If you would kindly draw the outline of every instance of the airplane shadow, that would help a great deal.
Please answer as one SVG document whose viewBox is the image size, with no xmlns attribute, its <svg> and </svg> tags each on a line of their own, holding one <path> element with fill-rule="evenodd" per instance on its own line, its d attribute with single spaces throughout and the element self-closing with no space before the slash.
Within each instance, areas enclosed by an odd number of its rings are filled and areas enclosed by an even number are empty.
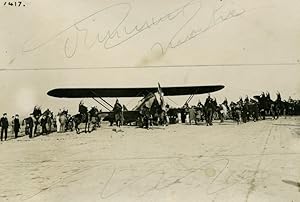
<svg viewBox="0 0 300 202">
<path fill-rule="evenodd" d="M 284 183 L 298 187 L 298 191 L 300 192 L 300 182 L 293 181 L 289 180 L 282 180 L 283 183 L 284 181 Z"/>
</svg>

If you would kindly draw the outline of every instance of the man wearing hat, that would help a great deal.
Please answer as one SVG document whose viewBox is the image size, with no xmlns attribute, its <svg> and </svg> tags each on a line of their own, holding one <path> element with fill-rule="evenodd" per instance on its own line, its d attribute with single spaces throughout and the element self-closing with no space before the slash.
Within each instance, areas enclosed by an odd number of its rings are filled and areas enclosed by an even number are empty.
<svg viewBox="0 0 300 202">
<path fill-rule="evenodd" d="M 16 114 L 14 120 L 13 119 L 14 127 L 15 138 L 18 138 L 18 134 L 20 129 L 20 125 L 19 116 L 20 115 Z"/>
<path fill-rule="evenodd" d="M 34 123 L 33 116 L 34 116 L 32 112 L 30 115 L 30 117 L 28 117 L 28 132 L 29 138 L 32 138 L 33 136 L 33 131 Z"/>
<path fill-rule="evenodd" d="M 209 126 L 210 124 L 210 126 L 214 124 L 212 122 L 214 110 L 214 101 L 210 96 L 210 94 L 208 94 L 208 96 L 204 105 L 205 107 L 205 114 L 207 126 Z"/>
<path fill-rule="evenodd" d="M 2 118 L 0 119 L 1 133 L 1 141 L 3 141 L 3 131 L 5 134 L 4 140 L 5 139 L 6 141 L 7 137 L 7 133 L 8 125 L 9 125 L 7 117 L 7 113 L 4 113 Z"/>
</svg>

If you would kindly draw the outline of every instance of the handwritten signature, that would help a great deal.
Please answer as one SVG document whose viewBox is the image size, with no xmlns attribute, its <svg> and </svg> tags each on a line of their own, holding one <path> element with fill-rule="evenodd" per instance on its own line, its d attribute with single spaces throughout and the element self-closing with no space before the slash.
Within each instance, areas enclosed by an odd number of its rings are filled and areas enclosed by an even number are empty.
<svg viewBox="0 0 300 202">
<path fill-rule="evenodd" d="M 230 161 L 224 158 L 205 163 L 196 167 L 191 167 L 182 162 L 178 161 L 177 164 L 172 164 L 172 168 L 167 166 L 166 164 L 154 164 L 152 168 L 147 169 L 143 172 L 139 174 L 139 170 L 136 168 L 132 170 L 130 169 L 122 169 L 114 167 L 111 170 L 111 175 L 105 182 L 103 187 L 100 192 L 100 198 L 105 199 L 110 198 L 128 189 L 135 190 L 138 197 L 142 197 L 151 192 L 160 191 L 170 188 L 179 184 L 192 187 L 196 189 L 199 188 L 206 190 L 207 194 L 210 195 L 223 191 L 239 183 L 246 183 L 253 174 L 252 171 L 246 170 L 239 172 L 235 172 L 228 170 Z"/>
<path fill-rule="evenodd" d="M 175 22 L 177 28 L 170 32 L 171 36 L 166 42 L 158 41 L 152 45 L 151 50 L 158 50 L 162 55 L 166 54 L 168 50 L 176 48 L 194 39 L 203 33 L 226 21 L 239 16 L 246 12 L 242 9 L 230 2 L 219 0 L 192 0 L 177 8 L 160 16 L 153 16 L 150 20 L 146 20 L 139 24 L 134 24 L 128 20 L 132 13 L 132 4 L 128 3 L 122 3 L 114 4 L 99 10 L 78 21 L 62 30 L 43 42 L 35 46 L 30 46 L 29 42 L 25 43 L 23 48 L 23 52 L 31 52 L 40 49 L 59 37 L 65 37 L 63 47 L 66 58 L 72 58 L 79 49 L 79 44 L 82 43 L 85 47 L 89 49 L 93 47 L 97 44 L 102 44 L 104 49 L 110 49 L 115 48 L 125 43 L 146 31 L 154 28 L 160 26 Z M 102 31 L 96 30 L 99 27 L 103 27 Z M 106 16 L 118 16 L 111 19 Z"/>
</svg>

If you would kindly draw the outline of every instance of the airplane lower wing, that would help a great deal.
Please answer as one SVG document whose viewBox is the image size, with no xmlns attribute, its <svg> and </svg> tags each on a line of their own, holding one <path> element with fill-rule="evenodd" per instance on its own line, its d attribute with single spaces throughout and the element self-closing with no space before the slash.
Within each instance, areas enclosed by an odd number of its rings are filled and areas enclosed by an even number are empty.
<svg viewBox="0 0 300 202">
<path fill-rule="evenodd" d="M 103 97 L 143 97 L 149 94 L 149 93 L 153 93 L 157 92 L 157 87 L 150 87 L 145 88 L 59 88 L 51 90 L 47 93 L 50 96 L 62 98 L 82 98 Z M 213 92 L 223 89 L 225 87 L 222 85 L 209 85 L 207 86 L 190 86 L 168 87 L 162 87 L 162 90 L 165 96 L 187 95 L 191 95 L 202 94 Z"/>
</svg>

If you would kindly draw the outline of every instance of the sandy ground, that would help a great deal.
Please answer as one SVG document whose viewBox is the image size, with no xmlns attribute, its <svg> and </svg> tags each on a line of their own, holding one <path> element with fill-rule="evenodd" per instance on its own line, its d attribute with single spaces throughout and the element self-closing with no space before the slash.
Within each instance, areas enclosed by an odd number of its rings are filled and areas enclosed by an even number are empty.
<svg viewBox="0 0 300 202">
<path fill-rule="evenodd" d="M 124 132 L 115 133 L 110 126 L 105 126 L 89 134 L 77 134 L 69 132 L 64 134 L 54 133 L 48 136 L 40 136 L 33 139 L 22 137 L 16 140 L 10 140 L 0 144 L 0 201 L 19 201 L 38 202 L 59 201 L 63 202 L 104 201 L 151 201 L 155 202 L 164 201 L 253 201 L 300 201 L 300 117 L 289 117 L 285 119 L 281 118 L 275 121 L 269 120 L 244 124 L 238 126 L 229 121 L 221 125 L 217 123 L 212 127 L 179 124 L 147 130 L 133 127 L 123 127 Z"/>
</svg>

